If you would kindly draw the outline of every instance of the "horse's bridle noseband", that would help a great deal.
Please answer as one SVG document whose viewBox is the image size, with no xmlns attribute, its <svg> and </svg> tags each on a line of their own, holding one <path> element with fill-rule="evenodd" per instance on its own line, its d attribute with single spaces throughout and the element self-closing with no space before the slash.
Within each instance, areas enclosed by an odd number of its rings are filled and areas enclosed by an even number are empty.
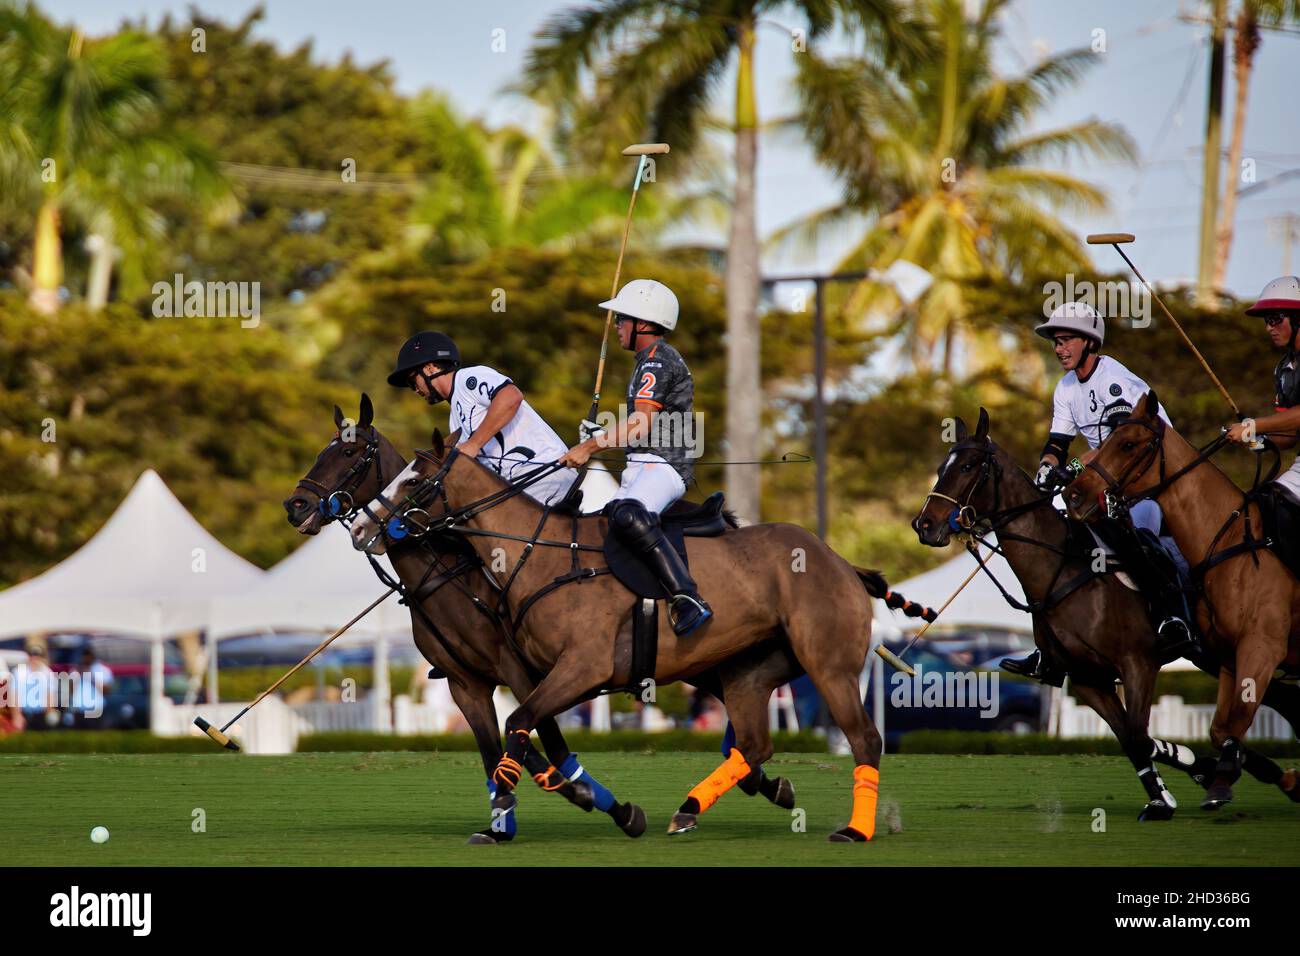
<svg viewBox="0 0 1300 956">
<path fill-rule="evenodd" d="M 1120 428 L 1130 425 L 1137 425 L 1149 431 L 1151 435 L 1140 455 L 1131 460 L 1118 477 L 1112 476 L 1095 455 L 1083 468 L 1095 472 L 1106 485 L 1100 497 L 1108 518 L 1117 518 L 1135 503 L 1154 496 L 1166 486 L 1166 461 L 1164 444 L 1165 424 L 1163 419 L 1157 417 L 1151 420 L 1130 418 L 1116 424 L 1112 434 Z M 1159 482 L 1153 488 L 1135 495 L 1126 496 L 1125 491 L 1131 483 L 1146 473 L 1158 458 L 1159 464 Z"/>
<path fill-rule="evenodd" d="M 922 512 L 932 497 L 954 504 L 954 510 L 948 515 L 947 523 L 952 532 L 969 533 L 982 521 L 988 520 L 976 512 L 970 502 L 987 480 L 994 476 L 994 516 L 996 516 L 1000 499 L 1000 484 L 1001 468 L 994 454 L 993 446 L 986 441 L 983 445 L 973 441 L 962 442 L 954 446 L 951 451 L 953 455 L 969 449 L 979 450 L 982 454 L 980 474 L 971 485 L 963 501 L 933 490 L 927 494 L 922 504 Z"/>
<path fill-rule="evenodd" d="M 355 516 L 360 509 L 355 505 L 354 496 L 364 480 L 372 462 L 376 467 L 378 484 L 383 487 L 382 463 L 379 454 L 379 433 L 372 425 L 366 445 L 361 454 L 341 480 L 337 488 L 332 489 L 309 477 L 302 478 L 295 488 L 308 490 L 318 495 L 317 509 L 324 524 L 337 519 L 345 521 Z M 341 433 L 335 437 L 341 440 Z"/>
</svg>

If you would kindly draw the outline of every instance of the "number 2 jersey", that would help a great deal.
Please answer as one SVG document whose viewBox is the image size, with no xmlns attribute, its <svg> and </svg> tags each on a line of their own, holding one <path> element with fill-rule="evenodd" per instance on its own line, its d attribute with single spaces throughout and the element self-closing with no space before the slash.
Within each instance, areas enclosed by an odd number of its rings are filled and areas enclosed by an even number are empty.
<svg viewBox="0 0 1300 956">
<path fill-rule="evenodd" d="M 679 351 L 662 339 L 637 352 L 635 369 L 629 382 L 627 397 L 628 412 L 632 413 L 638 402 L 647 402 L 657 409 L 648 438 L 638 445 L 628 447 L 628 461 L 644 460 L 646 453 L 660 457 L 672 467 L 685 483 L 689 483 L 693 473 L 693 459 L 699 457 L 698 440 L 693 414 L 693 378 Z"/>
<path fill-rule="evenodd" d="M 1113 358 L 1100 355 L 1091 375 L 1082 382 L 1075 371 L 1069 371 L 1058 383 L 1054 391 L 1052 434 L 1071 438 L 1081 433 L 1090 447 L 1096 449 L 1111 432 L 1111 421 L 1128 417 L 1142 397 L 1150 390 L 1148 385 Z M 1171 424 L 1162 404 L 1158 414 L 1167 424 Z"/>
<path fill-rule="evenodd" d="M 517 478 L 542 464 L 554 462 L 566 453 L 567 447 L 553 430 L 524 399 L 511 420 L 499 431 L 485 442 L 478 460 L 508 479 Z M 510 378 L 487 366 L 478 365 L 456 370 L 450 400 L 450 429 L 459 429 L 461 441 L 474 433 L 485 417 L 492 400 L 501 389 L 513 382 Z"/>
</svg>

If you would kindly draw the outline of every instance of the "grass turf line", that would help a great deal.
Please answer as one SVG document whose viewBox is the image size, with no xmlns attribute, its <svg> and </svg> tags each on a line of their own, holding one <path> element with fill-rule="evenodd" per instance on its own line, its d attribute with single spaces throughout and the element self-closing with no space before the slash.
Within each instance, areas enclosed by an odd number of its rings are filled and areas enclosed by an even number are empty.
<svg viewBox="0 0 1300 956">
<path fill-rule="evenodd" d="M 851 760 L 812 754 L 781 754 L 766 765 L 770 774 L 790 777 L 807 820 L 807 832 L 794 832 L 792 814 L 734 789 L 702 817 L 699 832 L 669 839 L 664 832 L 669 818 L 690 787 L 713 769 L 719 758 L 705 753 L 591 754 L 586 763 L 620 798 L 642 804 L 650 827 L 639 841 L 626 838 L 603 813 L 586 814 L 526 781 L 520 792 L 520 835 L 510 846 L 465 847 L 467 834 L 488 824 L 487 803 L 478 756 L 464 753 L 325 753 L 270 757 L 205 754 L 0 756 L 0 772 L 5 782 L 0 834 L 6 865 L 782 865 L 1114 865 L 1297 865 L 1300 808 L 1274 789 L 1243 777 L 1234 803 L 1214 815 L 1198 809 L 1201 791 L 1183 776 L 1162 770 L 1181 806 L 1172 823 L 1136 823 L 1144 798 L 1127 761 L 1114 757 L 891 755 L 884 760 L 877 839 L 867 846 L 827 844 L 825 835 L 846 823 L 851 807 Z M 109 827 L 110 842 L 94 846 L 88 833 L 96 825 Z M 1106 811 L 1106 833 L 1092 832 L 1095 807 Z M 190 829 L 196 807 L 206 814 L 206 833 Z M 901 832 L 891 832 L 891 815 L 901 821 Z"/>
</svg>

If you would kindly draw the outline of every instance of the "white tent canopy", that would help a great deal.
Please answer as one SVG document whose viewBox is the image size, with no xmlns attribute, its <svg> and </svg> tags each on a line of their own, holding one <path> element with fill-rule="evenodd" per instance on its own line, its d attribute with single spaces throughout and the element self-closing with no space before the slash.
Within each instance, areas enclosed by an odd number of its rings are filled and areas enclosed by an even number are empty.
<svg viewBox="0 0 1300 956">
<path fill-rule="evenodd" d="M 387 590 L 370 567 L 364 555 L 354 549 L 344 528 L 327 527 L 269 570 L 255 586 L 238 595 L 228 595 L 214 601 L 208 632 L 210 637 L 218 640 L 232 636 L 278 630 L 331 632 L 357 614 Z M 410 612 L 394 598 L 382 604 L 351 628 L 341 642 L 351 636 L 411 640 Z M 386 573 L 395 576 L 387 555 L 378 559 Z"/>
<path fill-rule="evenodd" d="M 74 554 L 38 576 L 0 592 L 0 637 L 39 632 L 72 632 L 99 631 L 156 641 L 178 633 L 207 627 L 211 603 L 217 596 L 241 593 L 256 584 L 264 572 L 225 547 L 190 515 L 155 471 L 147 469 L 102 528 Z"/>
<path fill-rule="evenodd" d="M 913 601 L 938 609 L 974 570 L 979 572 L 940 616 L 935 625 L 935 629 L 949 629 L 958 627 L 987 628 L 1032 634 L 1031 615 L 1011 607 L 994 584 L 969 554 L 963 553 L 938 567 L 900 583 L 891 583 L 891 589 Z M 1001 554 L 991 553 L 985 559 L 985 564 L 1011 596 L 1022 603 L 1026 599 L 1017 578 Z M 890 611 L 882 600 L 876 600 L 876 620 L 903 632 L 913 632 L 925 624 L 920 618 L 905 617 L 901 611 Z"/>
</svg>

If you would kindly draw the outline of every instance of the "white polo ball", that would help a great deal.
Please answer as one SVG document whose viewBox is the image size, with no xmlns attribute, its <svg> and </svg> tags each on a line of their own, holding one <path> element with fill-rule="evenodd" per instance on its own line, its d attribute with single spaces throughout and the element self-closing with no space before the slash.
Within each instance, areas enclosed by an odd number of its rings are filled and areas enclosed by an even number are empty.
<svg viewBox="0 0 1300 956">
<path fill-rule="evenodd" d="M 100 844 L 106 843 L 109 839 L 109 833 L 108 829 L 102 826 L 98 826 L 93 828 L 90 834 L 90 838 L 93 843 Z"/>
</svg>

